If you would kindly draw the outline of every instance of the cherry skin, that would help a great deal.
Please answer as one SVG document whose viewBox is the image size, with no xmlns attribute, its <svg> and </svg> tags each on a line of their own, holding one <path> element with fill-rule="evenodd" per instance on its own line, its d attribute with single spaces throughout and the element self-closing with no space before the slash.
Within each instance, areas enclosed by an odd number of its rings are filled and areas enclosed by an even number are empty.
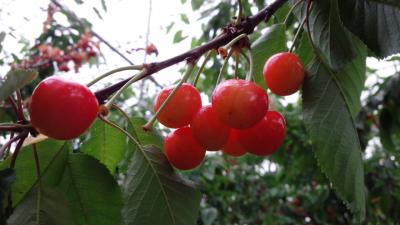
<svg viewBox="0 0 400 225">
<path fill-rule="evenodd" d="M 223 149 L 223 152 L 231 156 L 238 157 L 243 155 L 247 152 L 245 148 L 241 145 L 239 141 L 238 130 L 234 129 L 231 129 L 231 131 L 228 140 Z"/>
<path fill-rule="evenodd" d="M 170 100 L 162 111 L 157 118 L 161 124 L 167 127 L 172 128 L 177 128 L 188 125 L 191 121 L 193 117 L 201 107 L 201 98 L 199 93 L 193 85 L 186 83 L 184 83 L 176 92 L 174 96 Z M 173 90 L 175 86 L 171 86 L 163 89 L 157 97 L 154 103 L 154 109 L 155 113 L 159 108 Z"/>
<path fill-rule="evenodd" d="M 285 121 L 283 116 L 279 113 L 275 111 L 269 111 L 266 115 L 261 121 L 251 128 L 242 130 L 238 130 L 238 135 L 240 144 L 250 153 L 260 156 L 266 156 L 271 154 L 275 152 L 283 142 L 285 135 Z"/>
<path fill-rule="evenodd" d="M 41 133 L 49 137 L 60 140 L 67 140 L 75 138 L 81 135 L 84 131 L 88 129 L 96 118 L 99 106 L 95 95 L 85 86 L 75 82 L 69 81 L 59 77 L 49 77 L 40 82 L 32 94 L 29 109 L 30 117 L 32 125 Z"/>
<path fill-rule="evenodd" d="M 237 79 L 231 79 L 223 82 L 217 86 L 212 95 L 212 105 L 221 121 L 232 128 L 241 129 L 250 128 L 263 118 L 268 110 L 268 96 L 264 90 L 253 82 Z"/>
<path fill-rule="evenodd" d="M 304 81 L 305 74 L 304 67 L 299 58 L 295 55 L 289 52 L 284 52 L 273 55 L 266 62 L 263 69 L 263 73 L 264 79 L 268 88 L 274 93 L 280 96 L 285 96 L 293 94 L 299 90 Z"/>
<path fill-rule="evenodd" d="M 189 170 L 194 168 L 201 164 L 205 157 L 205 149 L 200 146 L 194 138 L 191 131 L 189 127 L 182 127 L 172 132 L 165 138 L 164 143 L 164 150 L 167 158 L 172 165 L 176 168 L 182 170 Z"/>
<path fill-rule="evenodd" d="M 220 150 L 224 145 L 227 142 L 230 130 L 230 128 L 220 121 L 211 105 L 209 105 L 201 108 L 194 117 L 190 125 L 190 128 L 192 132 L 194 137 L 197 141 L 204 149 L 212 151 Z"/>
</svg>

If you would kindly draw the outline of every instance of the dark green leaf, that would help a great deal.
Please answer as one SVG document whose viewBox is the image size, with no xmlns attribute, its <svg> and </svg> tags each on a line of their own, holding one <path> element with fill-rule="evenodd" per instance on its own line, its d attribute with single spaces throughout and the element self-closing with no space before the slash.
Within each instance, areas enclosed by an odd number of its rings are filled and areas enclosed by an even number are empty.
<svg viewBox="0 0 400 225">
<path fill-rule="evenodd" d="M 310 16 L 309 21 L 312 39 L 315 45 L 323 54 L 330 67 L 336 70 L 348 63 L 355 57 L 355 52 L 351 38 L 344 28 L 340 19 L 339 11 L 337 3 L 337 0 L 319 0 L 313 2 L 312 10 Z M 307 2 L 303 2 L 295 11 L 295 12 L 300 22 L 306 15 Z M 306 29 L 306 25 L 304 25 L 304 29 Z"/>
<path fill-rule="evenodd" d="M 0 80 L 0 101 L 4 100 L 10 96 L 16 90 L 21 88 L 36 78 L 38 74 L 36 70 L 29 70 L 17 69 L 11 71 L 7 73 L 5 80 Z"/>
<path fill-rule="evenodd" d="M 9 168 L 5 169 L 0 171 L 0 202 L 1 206 L 0 213 L 0 224 L 5 225 L 6 223 L 6 217 L 4 213 L 4 204 L 6 197 L 7 197 L 10 190 L 12 184 L 15 180 L 15 172 L 13 169 Z"/>
<path fill-rule="evenodd" d="M 182 32 L 181 30 L 177 32 L 176 32 L 173 39 L 173 43 L 177 43 L 182 41 L 183 40 L 187 38 L 187 36 L 182 36 Z"/>
<path fill-rule="evenodd" d="M 55 189 L 41 187 L 39 190 L 36 186 L 28 195 L 18 206 L 8 221 L 7 225 L 71 225 L 75 224 L 73 221 L 68 205 L 67 200 L 63 194 Z"/>
<path fill-rule="evenodd" d="M 181 19 L 185 24 L 189 24 L 190 22 L 186 14 L 180 14 L 181 18 Z"/>
<path fill-rule="evenodd" d="M 314 59 L 309 68 L 309 76 L 307 77 L 303 86 L 303 110 L 304 122 L 313 143 L 313 149 L 319 165 L 322 171 L 326 174 L 339 197 L 346 202 L 349 207 L 357 216 L 362 221 L 365 216 L 365 206 L 366 202 L 365 197 L 363 164 L 360 143 L 350 110 L 343 95 L 330 70 L 323 65 L 318 59 Z"/>
<path fill-rule="evenodd" d="M 400 1 L 396 0 L 348 0 L 339 2 L 341 14 L 344 24 L 364 42 L 378 57 L 382 58 L 400 52 Z"/>
<path fill-rule="evenodd" d="M 107 167 L 112 174 L 114 174 L 116 170 L 118 163 L 123 159 L 127 146 L 126 137 L 123 133 L 101 121 L 97 120 L 91 127 L 88 139 L 84 142 L 81 148 L 81 151 L 92 156 L 96 158 Z"/>
<path fill-rule="evenodd" d="M 301 37 L 299 43 L 294 52 L 301 60 L 303 64 L 304 65 L 305 65 L 309 64 L 314 56 L 314 52 L 312 51 L 312 47 L 308 37 L 308 34 L 304 32 Z"/>
<path fill-rule="evenodd" d="M 190 183 L 178 175 L 169 164 L 161 150 L 155 147 L 144 147 L 138 146 L 139 150 L 135 151 L 126 176 L 126 180 L 123 186 L 124 206 L 122 210 L 124 225 L 143 224 L 183 225 L 195 225 L 198 217 L 198 213 L 201 195 Z"/>
<path fill-rule="evenodd" d="M 274 54 L 287 50 L 286 45 L 285 26 L 282 24 L 276 24 L 266 29 L 265 33 L 255 41 L 253 42 L 251 46 L 253 58 L 254 68 L 254 74 L 256 83 L 260 85 L 265 88 L 266 86 L 263 77 L 262 73 L 264 65 L 267 59 Z"/>
</svg>

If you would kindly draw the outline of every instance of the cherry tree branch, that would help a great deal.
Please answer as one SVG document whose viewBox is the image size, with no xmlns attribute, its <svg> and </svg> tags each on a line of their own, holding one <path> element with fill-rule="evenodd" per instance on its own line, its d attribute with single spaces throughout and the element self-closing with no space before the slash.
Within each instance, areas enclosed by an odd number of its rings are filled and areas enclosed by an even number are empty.
<svg viewBox="0 0 400 225">
<path fill-rule="evenodd" d="M 271 17 L 287 0 L 275 0 L 275 1 L 256 14 L 252 16 L 243 19 L 240 25 L 231 24 L 226 27 L 225 32 L 218 36 L 214 39 L 200 46 L 183 53 L 163 61 L 150 63 L 145 65 L 145 71 L 142 79 L 151 75 L 161 70 L 178 63 L 184 61 L 192 62 L 196 60 L 209 50 L 216 49 L 228 43 L 238 36 L 242 34 L 249 34 L 253 33 L 256 26 L 263 21 L 267 22 Z M 131 77 L 126 79 L 112 85 L 108 87 L 98 90 L 95 94 L 99 102 L 100 103 L 104 103 L 106 99 L 121 88 L 125 84 L 133 78 Z"/>
</svg>

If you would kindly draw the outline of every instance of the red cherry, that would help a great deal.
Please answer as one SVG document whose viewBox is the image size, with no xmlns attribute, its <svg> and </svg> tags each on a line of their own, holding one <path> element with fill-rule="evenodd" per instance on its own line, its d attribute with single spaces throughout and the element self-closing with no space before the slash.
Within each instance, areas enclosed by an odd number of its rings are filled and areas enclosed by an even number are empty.
<svg viewBox="0 0 400 225">
<path fill-rule="evenodd" d="M 170 100 L 166 106 L 161 113 L 157 117 L 160 123 L 167 127 L 172 128 L 178 128 L 189 124 L 194 116 L 198 111 L 201 107 L 201 98 L 199 93 L 193 85 L 186 83 L 184 83 L 176 92 L 174 96 Z M 154 103 L 154 111 L 157 111 L 162 104 L 166 99 L 171 92 L 173 91 L 174 87 L 165 87 L 157 97 Z"/>
<path fill-rule="evenodd" d="M 240 144 L 238 134 L 238 130 L 234 129 L 231 129 L 231 131 L 228 140 L 223 149 L 223 151 L 224 153 L 232 156 L 237 157 L 244 155 L 246 153 L 246 149 Z"/>
<path fill-rule="evenodd" d="M 221 149 L 227 141 L 230 132 L 230 128 L 221 122 L 218 118 L 214 110 L 210 104 L 201 108 L 194 117 L 190 125 L 190 129 L 192 130 L 193 135 L 196 140 L 204 149 L 212 151 Z"/>
<path fill-rule="evenodd" d="M 221 121 L 231 127 L 238 129 L 243 129 L 251 127 L 263 118 L 268 110 L 268 96 L 264 90 L 253 82 L 236 79 L 230 79 L 232 80 L 227 80 L 217 86 L 212 96 L 212 105 Z"/>
<path fill-rule="evenodd" d="M 269 111 L 266 115 L 261 121 L 251 128 L 242 130 L 238 130 L 239 140 L 240 144 L 249 152 L 256 155 L 262 156 L 266 156 L 271 154 L 275 152 L 283 142 L 285 135 L 285 121 L 283 116 L 279 113 L 275 111 Z"/>
<path fill-rule="evenodd" d="M 98 111 L 98 103 L 95 96 L 87 87 L 75 82 L 68 81 L 59 77 L 49 77 L 40 82 L 33 92 L 29 108 L 30 118 L 33 126 L 41 133 L 55 139 L 64 140 L 68 140 L 80 136 L 84 131 L 88 129 L 95 119 Z"/>
<path fill-rule="evenodd" d="M 201 164 L 205 157 L 205 150 L 195 140 L 189 127 L 182 127 L 170 133 L 165 139 L 164 144 L 164 150 L 167 158 L 172 165 L 176 168 L 182 170 L 187 170 L 192 169 L 196 167 Z"/>
<path fill-rule="evenodd" d="M 269 89 L 274 93 L 281 96 L 285 96 L 290 95 L 298 91 L 302 84 L 303 84 L 305 75 L 304 68 L 299 58 L 295 55 L 289 52 L 282 52 L 274 55 L 269 58 L 265 64 L 263 70 L 264 79 Z"/>
</svg>

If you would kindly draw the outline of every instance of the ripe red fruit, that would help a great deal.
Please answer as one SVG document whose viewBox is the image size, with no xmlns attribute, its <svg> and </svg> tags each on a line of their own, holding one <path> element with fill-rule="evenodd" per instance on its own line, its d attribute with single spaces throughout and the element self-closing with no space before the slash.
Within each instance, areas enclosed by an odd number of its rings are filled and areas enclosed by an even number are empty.
<svg viewBox="0 0 400 225">
<path fill-rule="evenodd" d="M 164 151 L 168 160 L 172 165 L 178 169 L 183 170 L 187 170 L 192 169 L 196 167 L 201 164 L 205 157 L 205 150 L 195 140 L 189 127 L 182 127 L 170 133 L 165 139 L 164 142 Z"/>
<path fill-rule="evenodd" d="M 230 79 L 232 80 L 227 80 L 217 86 L 212 96 L 212 105 L 221 121 L 232 128 L 243 129 L 251 127 L 263 118 L 268 109 L 268 96 L 264 90 L 253 82 L 237 79 Z"/>
<path fill-rule="evenodd" d="M 75 82 L 72 82 L 59 77 L 49 77 L 40 82 L 32 94 L 29 109 L 30 117 L 32 125 L 41 133 L 55 139 L 64 140 L 68 140 L 80 136 L 84 131 L 88 129 L 95 119 L 98 112 L 98 103 L 95 96 L 87 87 Z"/>
<path fill-rule="evenodd" d="M 231 131 L 228 140 L 223 149 L 223 151 L 224 153 L 232 156 L 237 157 L 244 155 L 246 153 L 246 149 L 239 143 L 238 130 L 234 129 L 231 129 Z"/>
<path fill-rule="evenodd" d="M 214 110 L 210 104 L 201 108 L 194 117 L 190 125 L 190 129 L 192 130 L 193 135 L 196 140 L 204 149 L 212 151 L 221 149 L 227 141 L 230 132 L 230 128 L 221 122 L 218 118 Z"/>
<path fill-rule="evenodd" d="M 303 83 L 305 74 L 304 67 L 301 62 L 299 58 L 295 55 L 289 52 L 284 52 L 273 55 L 269 58 L 265 64 L 263 70 L 264 79 L 269 89 L 274 93 L 281 96 L 285 96 L 290 95 L 298 91 Z"/>
<path fill-rule="evenodd" d="M 184 83 L 176 92 L 172 97 L 163 110 L 157 117 L 160 123 L 167 127 L 172 128 L 178 128 L 189 124 L 194 116 L 201 107 L 201 98 L 199 93 L 193 85 L 186 83 Z M 157 97 L 154 103 L 154 111 L 156 112 L 172 91 L 173 91 L 174 87 L 165 87 Z"/>
<path fill-rule="evenodd" d="M 256 155 L 261 156 L 266 156 L 271 154 L 275 152 L 283 142 L 285 134 L 285 121 L 282 115 L 275 111 L 268 111 L 264 118 L 258 123 L 254 126 L 248 129 L 238 130 L 238 135 L 240 144 L 249 152 Z"/>
</svg>

